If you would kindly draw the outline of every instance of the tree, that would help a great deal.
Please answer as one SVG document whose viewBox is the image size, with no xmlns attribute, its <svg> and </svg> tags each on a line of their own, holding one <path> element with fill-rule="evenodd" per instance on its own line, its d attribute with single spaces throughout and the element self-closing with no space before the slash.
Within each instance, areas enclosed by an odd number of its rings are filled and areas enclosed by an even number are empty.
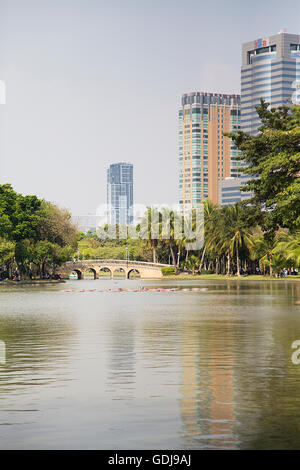
<svg viewBox="0 0 300 470">
<path fill-rule="evenodd" d="M 156 208 L 152 207 L 151 208 L 147 208 L 146 212 L 139 226 L 140 231 L 139 232 L 141 238 L 147 241 L 148 246 L 151 248 L 153 256 L 153 263 L 157 263 L 157 250 L 159 234 L 160 227 L 160 223 L 159 218 L 160 218 L 160 214 Z"/>
<path fill-rule="evenodd" d="M 227 134 L 241 151 L 239 159 L 247 163 L 242 172 L 252 177 L 243 187 L 242 191 L 253 191 L 254 195 L 250 202 L 261 209 L 260 218 L 260 224 L 264 230 L 274 233 L 280 226 L 293 230 L 299 228 L 300 224 L 300 146 L 300 108 L 283 106 L 268 109 L 270 104 L 261 99 L 261 103 L 256 108 L 262 124 L 257 135 L 248 135 L 242 131 Z"/>
<path fill-rule="evenodd" d="M 17 194 L 13 189 L 10 184 L 0 185 L 0 236 L 8 239 L 12 239 L 12 231 L 14 226 L 13 223 L 13 216 L 15 209 L 16 204 Z"/>
<path fill-rule="evenodd" d="M 170 211 L 168 208 L 164 207 L 161 213 L 161 225 L 160 223 L 161 228 L 159 232 L 159 236 L 161 241 L 169 247 L 175 274 L 177 274 L 177 265 L 176 254 L 175 256 L 177 246 L 175 236 L 176 234 L 175 225 L 180 219 L 181 221 L 183 217 L 173 211 Z"/>
<path fill-rule="evenodd" d="M 200 259 L 197 257 L 193 255 L 192 254 L 185 262 L 185 266 L 188 270 L 192 271 L 193 276 L 194 275 L 197 268 L 198 270 L 200 263 Z"/>
<path fill-rule="evenodd" d="M 71 219 L 71 214 L 65 209 L 63 209 L 47 201 L 42 201 L 43 217 L 40 218 L 39 231 L 40 239 L 63 246 L 70 245 L 76 248 L 78 235 L 77 230 Z"/>
<path fill-rule="evenodd" d="M 296 231 L 295 233 L 281 233 L 278 237 L 278 242 L 275 248 L 275 252 L 283 255 L 287 261 L 291 261 L 294 267 L 300 267 L 300 231 Z"/>
<path fill-rule="evenodd" d="M 204 200 L 204 236 L 205 242 L 202 253 L 199 269 L 201 270 L 203 265 L 205 255 L 207 251 L 216 251 L 216 245 L 219 240 L 220 234 L 217 229 L 220 218 L 221 213 L 218 206 L 209 200 Z"/>
<path fill-rule="evenodd" d="M 0 240 L 0 265 L 4 266 L 5 272 L 6 270 L 10 276 L 11 272 L 14 261 L 15 251 L 15 243 L 11 241 L 6 240 L 2 237 Z"/>
<path fill-rule="evenodd" d="M 270 276 L 274 275 L 273 274 L 273 266 L 272 259 L 276 252 L 276 237 L 270 237 L 261 235 L 254 238 L 251 248 L 251 258 L 255 260 L 259 260 L 260 268 L 265 268 L 265 266 L 268 266 L 270 270 Z"/>
<path fill-rule="evenodd" d="M 51 265 L 58 263 L 57 258 L 65 258 L 66 253 L 70 253 L 77 247 L 77 232 L 76 228 L 71 221 L 71 216 L 69 212 L 41 199 L 34 195 L 24 195 L 16 193 L 13 189 L 10 184 L 0 185 L 0 261 L 2 266 L 6 269 L 10 268 L 10 276 L 12 269 L 12 264 L 16 264 L 21 277 L 26 276 L 30 274 L 32 264 L 36 264 L 38 273 L 42 276 L 46 275 L 47 268 Z M 66 248 L 63 252 L 64 256 L 56 254 L 65 247 L 72 247 L 72 251 Z"/>
<path fill-rule="evenodd" d="M 247 210 L 240 204 L 236 203 L 235 205 L 229 206 L 224 206 L 222 209 L 222 215 L 223 215 L 219 229 L 219 236 L 220 240 L 219 245 L 222 251 L 224 248 L 228 256 L 236 255 L 236 263 L 237 275 L 240 276 L 240 249 L 244 246 L 248 248 L 252 246 L 252 230 L 249 226 L 249 221 L 247 217 Z M 230 257 L 229 260 L 230 265 Z"/>
</svg>

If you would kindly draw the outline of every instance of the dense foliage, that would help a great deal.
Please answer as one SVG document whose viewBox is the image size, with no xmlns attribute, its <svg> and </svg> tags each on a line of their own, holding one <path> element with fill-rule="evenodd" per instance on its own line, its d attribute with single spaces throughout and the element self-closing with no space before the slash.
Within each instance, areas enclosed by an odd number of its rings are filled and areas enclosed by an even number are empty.
<svg viewBox="0 0 300 470">
<path fill-rule="evenodd" d="M 300 201 L 300 106 L 291 107 L 284 106 L 269 109 L 269 104 L 261 99 L 261 104 L 255 108 L 261 120 L 261 126 L 257 135 L 252 136 L 240 131 L 236 133 L 226 134 L 231 137 L 235 144 L 241 151 L 240 159 L 246 163 L 244 173 L 252 177 L 244 187 L 244 191 L 252 191 L 255 193 L 250 203 L 259 209 L 260 223 L 263 229 L 273 233 L 281 227 L 293 230 L 300 229 L 300 213 L 299 209 Z"/>
<path fill-rule="evenodd" d="M 50 203 L 31 195 L 27 196 L 16 193 L 9 184 L 0 185 L 0 276 L 18 279 L 27 277 L 38 276 L 42 278 L 55 276 L 55 271 L 57 267 L 69 259 L 77 245 L 77 232 L 71 221 L 71 215 L 67 212 Z"/>
</svg>

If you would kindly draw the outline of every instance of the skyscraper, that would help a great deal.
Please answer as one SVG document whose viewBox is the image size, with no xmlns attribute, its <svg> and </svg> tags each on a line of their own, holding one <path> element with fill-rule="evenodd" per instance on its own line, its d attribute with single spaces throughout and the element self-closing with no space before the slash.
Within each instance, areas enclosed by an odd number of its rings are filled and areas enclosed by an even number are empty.
<svg viewBox="0 0 300 470">
<path fill-rule="evenodd" d="M 121 163 L 111 164 L 107 172 L 107 203 L 109 207 L 109 212 L 108 223 L 120 225 L 128 225 L 133 223 L 133 165 L 129 163 Z"/>
<path fill-rule="evenodd" d="M 235 158 L 240 154 L 233 142 L 228 137 L 224 137 L 223 132 L 236 132 L 240 127 L 240 95 L 234 95 L 195 92 L 182 95 L 182 105 L 179 110 L 179 202 L 183 212 L 189 209 L 198 207 L 202 201 L 209 198 L 213 203 L 218 203 L 218 182 L 226 177 L 240 176 L 240 170 L 241 164 Z"/>
<path fill-rule="evenodd" d="M 239 177 L 226 177 L 223 181 L 219 182 L 219 206 L 228 205 L 234 205 L 235 203 L 243 201 L 253 196 L 252 192 L 242 192 L 240 189 L 250 178 L 245 175 Z"/>
<path fill-rule="evenodd" d="M 277 107 L 284 104 L 289 104 L 295 89 L 295 84 L 296 80 L 300 81 L 300 35 L 290 34 L 283 31 L 276 35 L 251 41 L 243 44 L 242 49 L 241 90 L 241 110 L 242 114 L 241 119 L 242 130 L 251 134 L 255 134 L 260 124 L 260 120 L 254 107 L 259 104 L 261 97 L 271 104 L 271 107 Z"/>
</svg>

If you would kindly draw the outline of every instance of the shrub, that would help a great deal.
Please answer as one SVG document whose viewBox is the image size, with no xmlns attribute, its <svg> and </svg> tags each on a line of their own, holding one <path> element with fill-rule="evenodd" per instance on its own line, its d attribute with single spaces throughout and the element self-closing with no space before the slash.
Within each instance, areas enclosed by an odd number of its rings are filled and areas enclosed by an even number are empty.
<svg viewBox="0 0 300 470">
<path fill-rule="evenodd" d="M 175 272 L 174 267 L 170 267 L 172 266 L 168 267 L 162 267 L 161 269 L 162 273 L 164 276 L 169 275 L 175 274 Z"/>
</svg>

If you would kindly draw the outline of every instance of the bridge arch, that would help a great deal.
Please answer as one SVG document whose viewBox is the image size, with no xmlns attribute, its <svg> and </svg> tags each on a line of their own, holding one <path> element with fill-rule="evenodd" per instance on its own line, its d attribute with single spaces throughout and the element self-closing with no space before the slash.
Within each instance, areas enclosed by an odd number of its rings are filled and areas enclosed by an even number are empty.
<svg viewBox="0 0 300 470">
<path fill-rule="evenodd" d="M 140 270 L 139 270 L 135 268 L 131 268 L 133 269 L 129 269 L 127 272 L 126 278 L 129 279 L 130 279 L 130 275 L 134 273 L 138 274 L 140 278 L 141 277 L 142 277 Z"/>
<path fill-rule="evenodd" d="M 68 274 L 71 275 L 72 273 L 76 273 L 77 274 L 77 278 L 78 280 L 82 280 L 84 276 L 82 271 L 78 269 L 74 269 Z"/>
<path fill-rule="evenodd" d="M 96 280 L 98 276 L 97 277 L 97 272 L 95 268 L 94 267 L 90 267 L 88 268 L 83 272 L 86 273 L 92 273 L 94 277 L 94 280 Z"/>
<path fill-rule="evenodd" d="M 113 278 L 113 272 L 111 268 L 107 266 L 101 266 L 99 269 L 99 276 L 100 278 L 100 273 L 102 272 L 107 273 L 107 275 L 111 278 Z"/>
<path fill-rule="evenodd" d="M 124 267 L 116 267 L 111 269 L 113 269 L 113 274 L 114 278 L 116 276 L 124 279 L 125 278 L 127 277 L 126 270 L 125 271 Z"/>
</svg>

